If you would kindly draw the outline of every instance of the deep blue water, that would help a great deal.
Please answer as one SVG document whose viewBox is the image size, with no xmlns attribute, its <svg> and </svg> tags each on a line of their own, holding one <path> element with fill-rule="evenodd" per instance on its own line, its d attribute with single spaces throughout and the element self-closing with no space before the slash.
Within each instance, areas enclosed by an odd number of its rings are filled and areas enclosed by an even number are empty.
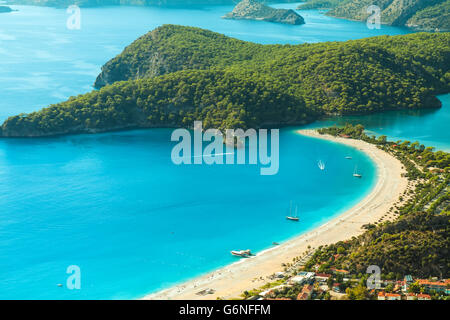
<svg viewBox="0 0 450 320">
<path fill-rule="evenodd" d="M 373 163 L 357 150 L 296 135 L 295 128 L 284 128 L 280 137 L 280 171 L 276 176 L 260 176 L 258 166 L 245 165 L 241 166 L 174 166 L 170 160 L 171 146 L 169 129 L 146 130 L 42 139 L 20 139 L 0 140 L 0 298 L 16 299 L 33 298 L 43 299 L 82 298 L 134 298 L 235 261 L 228 253 L 233 249 L 250 249 L 257 251 L 270 247 L 273 241 L 281 242 L 323 223 L 359 201 L 373 186 L 376 173 Z M 0 15 L 0 120 L 17 113 L 32 111 L 63 100 L 70 96 L 89 91 L 101 66 L 139 36 L 165 22 L 203 27 L 245 40 L 263 43 L 295 43 L 353 39 L 382 34 L 403 34 L 407 29 L 384 27 L 380 30 L 370 30 L 362 23 L 329 18 L 316 11 L 303 12 L 307 25 L 292 26 L 250 21 L 228 21 L 219 18 L 232 7 L 219 7 L 190 10 L 122 7 L 82 10 L 82 30 L 66 30 L 66 11 L 60 9 L 12 6 L 21 11 Z M 400 130 L 398 136 L 410 133 L 408 121 L 402 128 L 402 115 L 372 116 L 374 130 L 383 122 L 383 130 Z M 66 283 L 66 267 L 77 264 L 81 269 L 81 290 L 69 290 L 55 285 Z M 432 140 L 440 136 L 436 123 L 442 123 L 447 108 L 435 112 L 422 129 Z M 288 223 L 285 219 L 291 199 L 299 204 L 302 223 Z M 361 180 L 351 177 L 356 164 L 364 176 Z M 322 172 L 317 165 L 318 160 L 325 162 L 327 168 Z M 345 160 L 346 155 L 352 155 L 354 160 Z"/>
</svg>

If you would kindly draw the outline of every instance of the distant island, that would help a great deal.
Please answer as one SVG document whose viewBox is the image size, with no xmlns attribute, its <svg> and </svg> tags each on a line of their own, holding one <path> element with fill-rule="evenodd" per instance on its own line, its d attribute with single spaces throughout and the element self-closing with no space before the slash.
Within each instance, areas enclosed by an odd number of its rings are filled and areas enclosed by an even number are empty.
<svg viewBox="0 0 450 320">
<path fill-rule="evenodd" d="M 235 4 L 236 0 L 9 0 L 8 4 L 29 5 L 57 7 L 67 7 L 71 5 L 77 5 L 81 7 L 94 7 L 118 5 L 141 6 L 179 7 L 186 7 L 210 5 L 228 5 Z M 297 0 L 278 0 L 273 2 L 294 2 Z"/>
<path fill-rule="evenodd" d="M 372 14 L 367 12 L 367 8 L 373 4 L 381 8 L 381 23 L 389 25 L 410 27 L 422 31 L 450 31 L 450 0 L 410 0 L 406 1 L 392 0 L 306 0 L 305 3 L 300 4 L 298 8 L 302 10 L 311 9 L 330 9 L 326 14 L 330 16 L 360 21 L 365 21 Z M 217 5 L 230 5 L 236 3 L 236 0 L 8 0 L 6 4 L 29 5 L 59 7 L 67 7 L 74 4 L 83 7 L 94 7 L 118 5 L 139 6 L 182 7 Z M 296 2 L 296 0 L 279 0 L 270 2 L 283 2 L 285 3 Z M 291 10 L 290 17 L 295 11 Z"/>
<path fill-rule="evenodd" d="M 342 18 L 361 21 L 365 21 L 373 13 L 367 12 L 367 8 L 372 5 L 378 6 L 381 10 L 381 23 L 388 25 L 409 27 L 424 31 L 450 31 L 450 0 L 411 0 L 407 1 L 387 0 L 310 0 L 305 3 L 298 6 L 298 9 L 331 9 L 326 15 Z"/>
<path fill-rule="evenodd" d="M 30 137 L 87 132 L 92 133 L 121 129 L 163 127 L 192 127 L 194 120 L 202 120 L 204 128 L 251 128 L 303 124 L 327 115 L 365 114 L 386 110 L 436 108 L 442 106 L 436 95 L 450 92 L 450 33 L 419 33 L 397 36 L 383 36 L 352 41 L 294 45 L 262 45 L 234 39 L 221 34 L 199 28 L 171 25 L 164 25 L 138 39 L 105 65 L 95 84 L 99 90 L 75 97 L 36 112 L 10 117 L 2 124 L 0 132 L 3 137 Z"/>
<path fill-rule="evenodd" d="M 300 25 L 305 23 L 303 17 L 298 14 L 293 10 L 287 9 L 278 9 L 272 8 L 259 2 L 255 0 L 243 0 L 237 4 L 233 11 L 225 15 L 223 18 L 228 19 L 239 19 L 256 20 L 296 25 Z"/>
<path fill-rule="evenodd" d="M 14 11 L 14 9 L 13 11 L 10 7 L 6 6 L 0 6 L 0 13 L 6 13 Z"/>
</svg>

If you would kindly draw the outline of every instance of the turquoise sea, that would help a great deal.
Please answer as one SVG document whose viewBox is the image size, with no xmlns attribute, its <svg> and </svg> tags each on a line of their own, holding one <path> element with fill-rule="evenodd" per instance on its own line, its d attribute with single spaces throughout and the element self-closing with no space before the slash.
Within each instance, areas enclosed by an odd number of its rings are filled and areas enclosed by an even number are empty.
<svg viewBox="0 0 450 320">
<path fill-rule="evenodd" d="M 0 299 L 105 299 L 136 298 L 236 261 L 228 252 L 234 249 L 250 249 L 256 252 L 270 247 L 273 241 L 282 242 L 327 221 L 355 204 L 369 193 L 375 182 L 376 170 L 370 159 L 358 150 L 297 135 L 294 128 L 282 128 L 280 135 L 280 170 L 276 176 L 261 176 L 257 165 L 174 166 L 169 158 L 174 143 L 170 141 L 171 129 L 143 130 L 39 139 L 0 139 Z M 307 25 L 291 26 L 249 21 L 228 21 L 219 18 L 232 7 L 177 9 L 118 7 L 82 9 L 82 30 L 68 30 L 66 26 L 67 12 L 61 9 L 21 6 L 12 6 L 20 11 L 0 15 L 0 120 L 21 112 L 29 112 L 90 90 L 101 66 L 139 36 L 164 23 L 199 26 L 245 40 L 263 43 L 294 43 L 347 40 L 383 34 L 405 34 L 409 30 L 384 26 L 379 30 L 370 30 L 362 23 L 330 18 L 315 10 L 303 12 Z M 369 130 L 398 137 L 424 135 L 431 144 L 446 146 L 449 140 L 443 126 L 448 116 L 448 95 L 442 98 L 447 107 L 435 111 L 410 114 L 394 113 L 362 117 Z M 67 277 L 66 270 L 72 264 L 81 268 L 81 290 L 68 290 L 65 286 Z M 299 205 L 301 223 L 289 223 L 285 218 L 291 200 Z M 351 176 L 356 164 L 364 179 L 356 179 Z M 318 160 L 326 164 L 324 172 L 317 167 Z M 277 7 L 292 7 L 296 4 L 284 4 Z"/>
</svg>

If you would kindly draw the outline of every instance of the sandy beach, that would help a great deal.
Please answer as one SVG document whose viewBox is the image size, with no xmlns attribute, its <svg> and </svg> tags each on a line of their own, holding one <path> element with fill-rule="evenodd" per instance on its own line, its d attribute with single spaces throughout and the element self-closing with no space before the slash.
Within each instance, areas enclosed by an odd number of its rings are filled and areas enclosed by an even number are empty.
<svg viewBox="0 0 450 320">
<path fill-rule="evenodd" d="M 219 297 L 225 299 L 238 298 L 243 291 L 259 287 L 270 281 L 266 277 L 276 272 L 283 271 L 282 263 L 291 263 L 292 259 L 305 253 L 309 247 L 313 249 L 323 245 L 345 240 L 363 233 L 362 225 L 375 222 L 385 215 L 407 188 L 408 180 L 401 175 L 405 172 L 400 161 L 373 145 L 359 140 L 348 139 L 326 135 L 320 135 L 314 130 L 299 130 L 298 133 L 310 137 L 323 139 L 348 145 L 364 152 L 375 162 L 377 169 L 377 183 L 370 193 L 359 203 L 347 211 L 323 225 L 302 235 L 292 239 L 272 248 L 259 253 L 255 256 L 248 259 L 242 259 L 235 263 L 167 289 L 146 296 L 142 299 L 156 299 L 160 300 L 177 299 L 197 300 L 202 299 L 215 299 Z M 214 294 L 200 295 L 196 293 L 208 289 L 215 290 Z"/>
</svg>

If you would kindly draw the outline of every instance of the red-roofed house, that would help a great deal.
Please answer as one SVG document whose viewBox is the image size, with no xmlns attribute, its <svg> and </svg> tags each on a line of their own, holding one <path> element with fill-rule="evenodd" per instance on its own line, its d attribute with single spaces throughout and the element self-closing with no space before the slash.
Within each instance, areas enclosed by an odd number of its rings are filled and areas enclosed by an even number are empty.
<svg viewBox="0 0 450 320">
<path fill-rule="evenodd" d="M 298 294 L 297 299 L 298 300 L 308 300 L 311 296 L 313 292 L 314 289 L 312 285 L 309 285 L 307 284 L 303 286 L 302 291 Z"/>
<path fill-rule="evenodd" d="M 431 296 L 427 294 L 418 294 L 417 297 L 418 300 L 431 300 Z"/>
<path fill-rule="evenodd" d="M 341 269 L 331 268 L 331 272 L 332 271 L 335 273 L 348 274 L 349 272 L 349 271 Z"/>
<path fill-rule="evenodd" d="M 308 295 L 305 293 L 300 292 L 297 297 L 297 300 L 308 300 Z"/>
<path fill-rule="evenodd" d="M 323 273 L 316 273 L 315 275 L 315 279 L 319 281 L 322 281 L 323 282 L 328 280 L 331 276 L 331 275 Z"/>
<path fill-rule="evenodd" d="M 312 285 L 304 285 L 304 288 L 303 286 L 302 292 L 306 293 L 307 295 L 308 293 L 309 298 L 312 294 L 314 289 Z"/>
<path fill-rule="evenodd" d="M 382 291 L 378 293 L 378 300 L 401 300 L 401 296 L 400 294 L 390 293 L 386 293 Z"/>
<path fill-rule="evenodd" d="M 400 294 L 392 293 L 386 293 L 385 296 L 386 296 L 386 300 L 401 300 L 401 296 Z"/>
<path fill-rule="evenodd" d="M 406 295 L 406 299 L 409 300 L 416 300 L 416 295 L 413 293 L 407 293 Z"/>
</svg>

